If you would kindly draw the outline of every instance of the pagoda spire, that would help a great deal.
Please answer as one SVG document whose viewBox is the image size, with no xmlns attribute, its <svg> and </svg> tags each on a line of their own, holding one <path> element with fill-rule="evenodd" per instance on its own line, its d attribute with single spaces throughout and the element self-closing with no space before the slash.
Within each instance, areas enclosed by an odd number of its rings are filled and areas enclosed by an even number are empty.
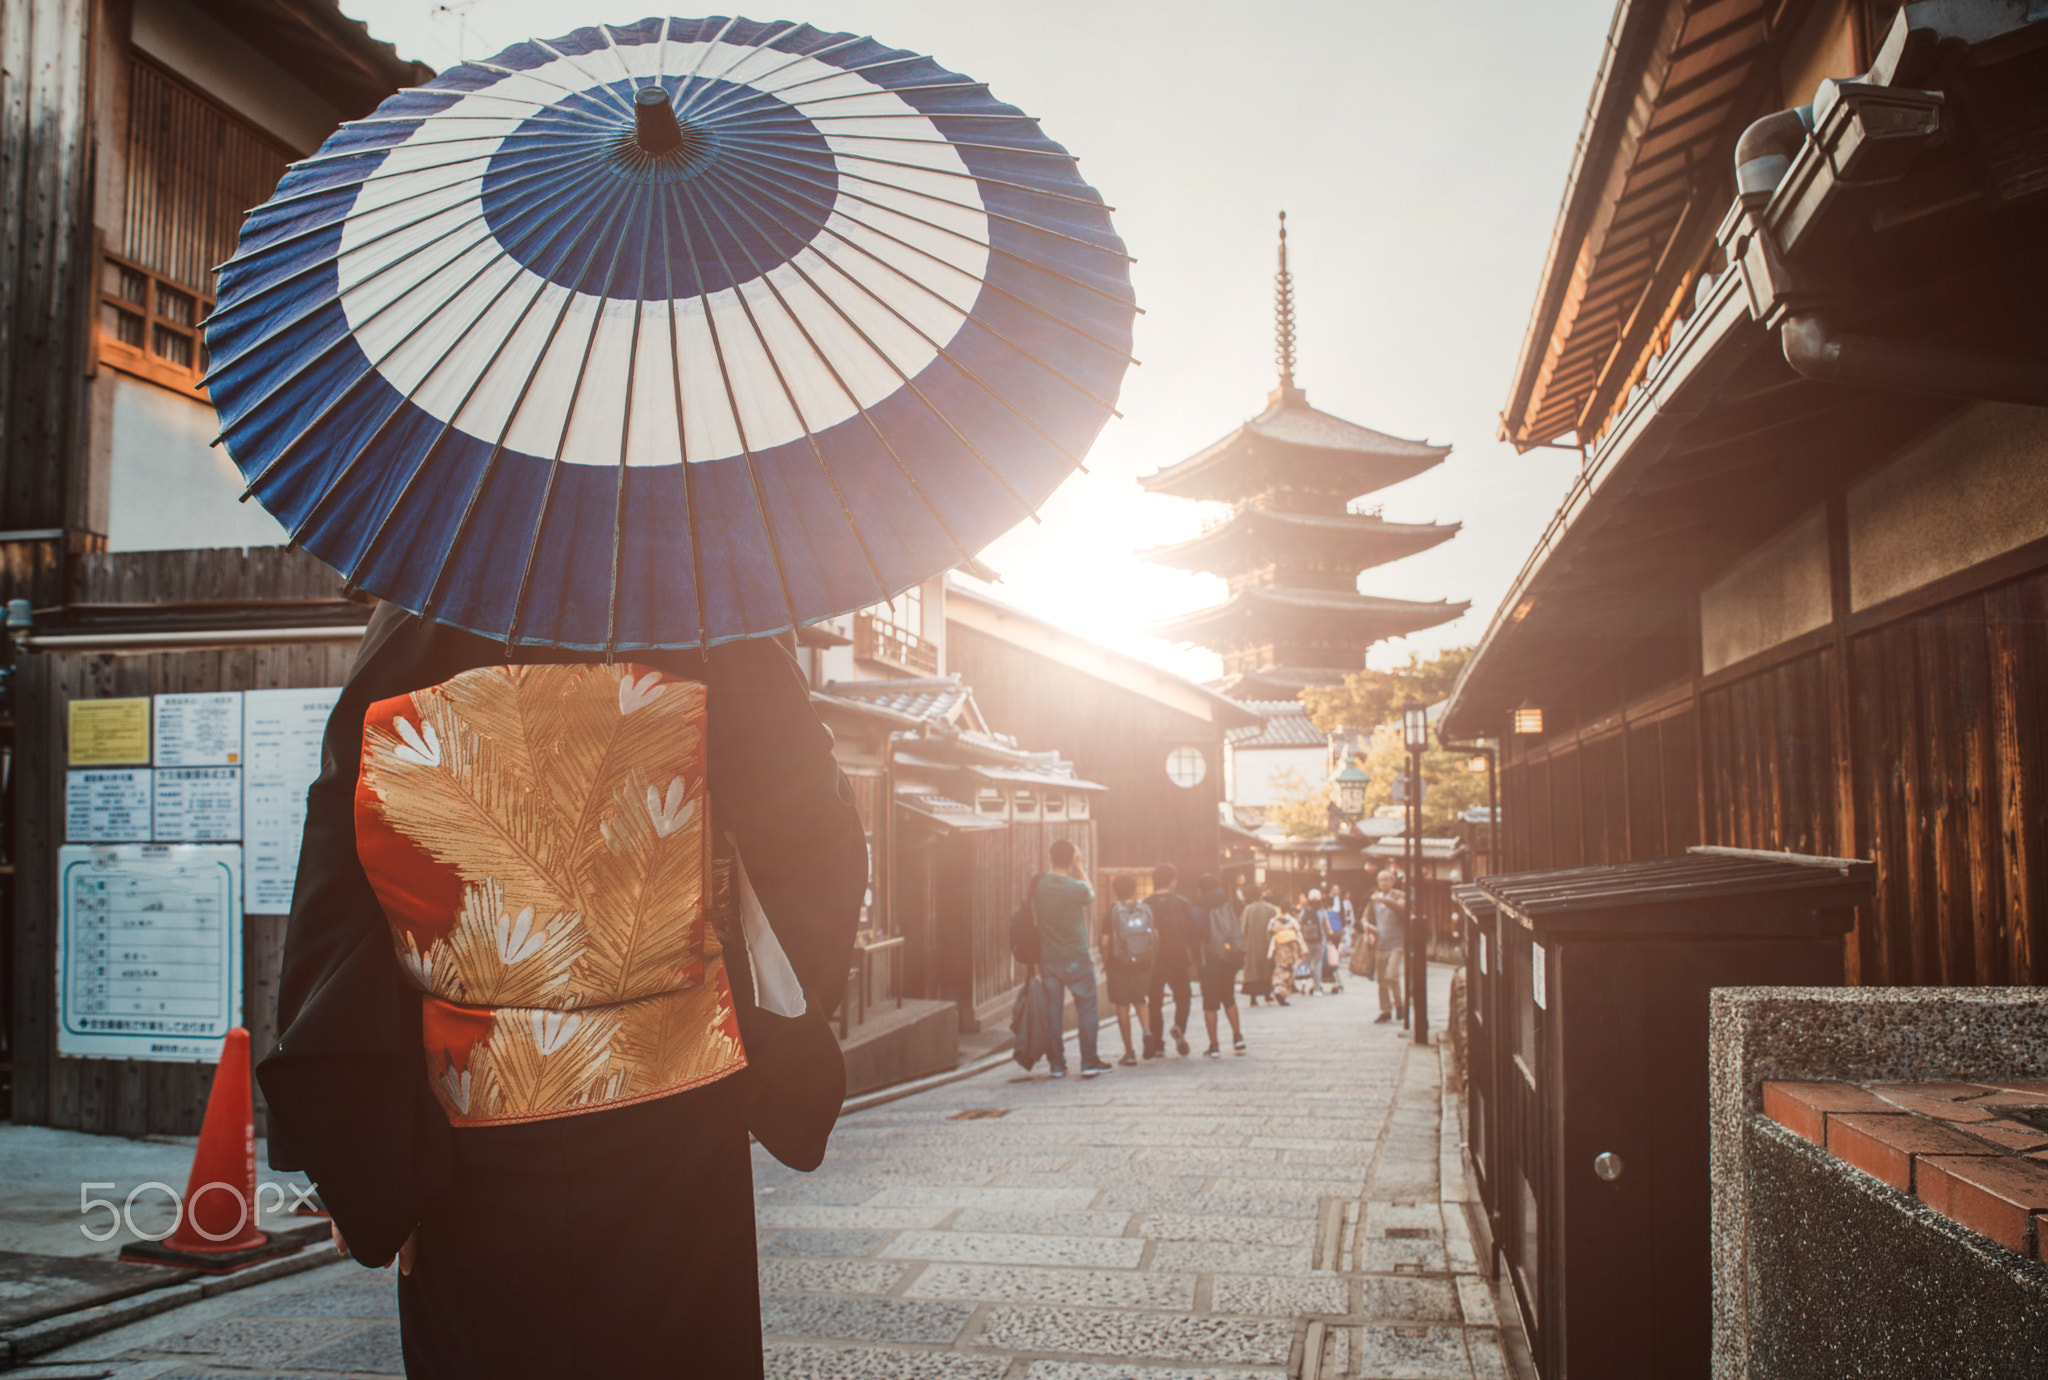
<svg viewBox="0 0 2048 1380">
<path fill-rule="evenodd" d="M 1305 401 L 1305 393 L 1295 383 L 1296 342 L 1293 282 L 1287 259 L 1286 211 L 1279 211 L 1275 330 L 1276 360 L 1280 373 L 1278 386 L 1269 396 L 1269 402 Z"/>
</svg>

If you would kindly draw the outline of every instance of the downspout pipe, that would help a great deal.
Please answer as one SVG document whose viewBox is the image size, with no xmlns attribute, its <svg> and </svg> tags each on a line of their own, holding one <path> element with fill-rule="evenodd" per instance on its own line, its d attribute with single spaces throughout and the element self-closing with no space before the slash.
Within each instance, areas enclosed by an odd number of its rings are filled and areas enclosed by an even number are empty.
<svg viewBox="0 0 2048 1380">
<path fill-rule="evenodd" d="M 1738 197 L 1743 207 L 1754 212 L 1770 201 L 1813 129 L 1813 110 L 1810 104 L 1778 111 L 1752 122 L 1739 137 L 1734 154 Z"/>
<path fill-rule="evenodd" d="M 2005 354 L 1836 331 L 1822 313 L 1804 313 L 1787 318 L 1781 330 L 1781 344 L 1788 363 L 1801 375 L 1818 381 L 1875 389 L 2048 407 L 2048 359 Z"/>
<path fill-rule="evenodd" d="M 1456 743 L 1445 740 L 1440 733 L 1438 739 L 1440 747 L 1447 752 L 1467 756 L 1483 756 L 1487 763 L 1489 821 L 1488 826 L 1488 857 L 1490 865 L 1497 870 L 1502 866 L 1499 848 L 1499 823 L 1496 777 L 1499 759 L 1497 747 L 1478 743 Z M 1474 881 L 1478 877 L 1475 869 Z"/>
</svg>

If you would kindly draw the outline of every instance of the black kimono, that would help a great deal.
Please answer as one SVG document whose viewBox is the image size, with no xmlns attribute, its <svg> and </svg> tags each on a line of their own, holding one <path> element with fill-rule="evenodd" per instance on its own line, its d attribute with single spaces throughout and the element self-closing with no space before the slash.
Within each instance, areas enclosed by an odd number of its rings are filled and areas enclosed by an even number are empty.
<svg viewBox="0 0 2048 1380">
<path fill-rule="evenodd" d="M 759 903 L 805 996 L 805 1014 L 786 1018 L 756 1007 L 743 945 L 724 953 L 747 1067 L 703 1086 L 627 1106 L 517 1124 L 453 1128 L 430 1086 L 421 1037 L 421 991 L 405 979 L 384 913 L 357 854 L 355 798 L 369 706 L 507 659 L 503 645 L 383 606 L 375 616 L 328 727 L 321 776 L 313 787 L 280 984 L 279 1043 L 257 1069 L 270 1109 L 272 1167 L 309 1173 L 359 1262 L 382 1266 L 417 1229 L 416 1266 L 399 1286 L 409 1376 L 759 1376 L 762 1367 L 748 1132 L 792 1168 L 817 1166 L 844 1095 L 844 1066 L 827 1018 L 842 996 L 868 868 L 863 830 L 794 660 L 772 640 L 745 641 L 698 652 L 633 652 L 631 661 L 704 686 L 708 791 L 720 828 L 731 832 Z M 589 662 L 588 653 L 520 648 L 511 659 L 523 663 Z"/>
</svg>

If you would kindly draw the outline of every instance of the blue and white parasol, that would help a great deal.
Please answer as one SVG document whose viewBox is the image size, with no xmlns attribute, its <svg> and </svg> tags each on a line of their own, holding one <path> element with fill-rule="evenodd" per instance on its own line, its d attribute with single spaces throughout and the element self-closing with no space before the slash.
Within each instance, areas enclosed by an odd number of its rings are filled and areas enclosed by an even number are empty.
<svg viewBox="0 0 2048 1380">
<path fill-rule="evenodd" d="M 776 632 L 876 602 L 960 562 L 1034 510 L 1075 467 L 1109 414 L 1127 363 L 1133 309 L 1126 256 L 1101 199 L 1030 119 L 927 58 L 800 25 L 719 18 L 588 28 L 457 67 L 339 131 L 248 218 L 206 333 L 223 439 L 255 495 L 304 546 L 364 589 L 418 613 L 503 640 L 605 651 L 702 645 Z"/>
</svg>

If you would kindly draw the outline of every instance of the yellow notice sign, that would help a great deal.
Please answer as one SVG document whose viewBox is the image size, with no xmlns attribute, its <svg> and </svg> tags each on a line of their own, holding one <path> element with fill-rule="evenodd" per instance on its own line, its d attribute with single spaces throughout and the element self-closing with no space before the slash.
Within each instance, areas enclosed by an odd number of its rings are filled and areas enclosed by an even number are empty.
<svg viewBox="0 0 2048 1380">
<path fill-rule="evenodd" d="M 96 766 L 150 763 L 151 700 L 147 697 L 71 701 L 69 705 L 69 760 L 72 766 Z"/>
</svg>

